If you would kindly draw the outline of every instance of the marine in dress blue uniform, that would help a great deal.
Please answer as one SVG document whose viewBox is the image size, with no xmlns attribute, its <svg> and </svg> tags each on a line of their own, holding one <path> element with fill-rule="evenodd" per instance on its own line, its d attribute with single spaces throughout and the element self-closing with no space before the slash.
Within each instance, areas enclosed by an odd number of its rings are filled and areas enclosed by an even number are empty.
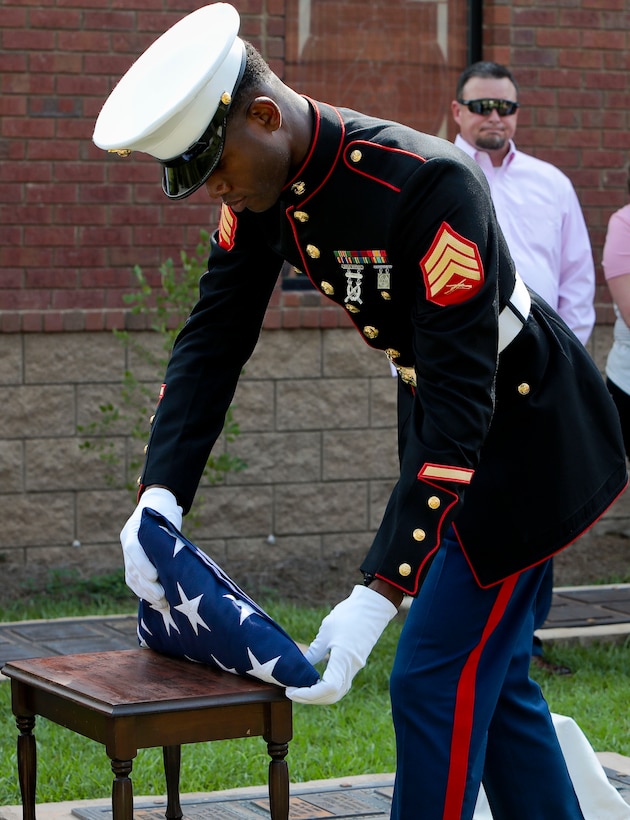
<svg viewBox="0 0 630 820">
<path fill-rule="evenodd" d="M 371 594 L 381 581 L 399 593 L 414 596 L 397 652 L 390 685 L 397 742 L 397 772 L 392 814 L 393 818 L 471 818 L 482 779 L 496 818 L 582 818 L 541 690 L 528 677 L 533 602 L 548 559 L 583 533 L 612 503 L 627 483 L 625 457 L 615 408 L 591 358 L 561 319 L 520 281 L 495 218 L 485 178 L 476 163 L 445 141 L 353 111 L 308 99 L 311 134 L 309 149 L 285 181 L 276 203 L 261 212 L 223 207 L 197 303 L 175 344 L 151 431 L 140 488 L 167 487 L 185 513 L 190 509 L 208 455 L 218 437 L 241 372 L 257 342 L 268 303 L 285 260 L 304 272 L 319 291 L 347 312 L 366 345 L 397 368 L 400 475 L 362 569 Z M 144 150 L 162 162 L 164 191 L 175 200 L 206 183 L 210 187 L 230 128 L 229 109 L 243 73 L 246 50 L 238 36 L 238 17 L 232 7 L 217 3 L 193 13 L 153 46 L 152 66 L 164 52 L 175 62 L 180 51 L 205 54 L 179 79 L 179 102 L 150 100 L 134 134 L 118 125 L 134 99 L 146 101 L 147 72 L 133 68 L 105 103 L 93 140 L 106 150 Z M 338 627 L 358 601 L 330 613 Z M 288 692 L 297 701 L 321 702 L 306 689 Z M 262 89 L 294 94 L 274 76 Z M 336 697 L 348 690 L 355 668 Z M 207 49 L 209 31 L 217 42 Z"/>
</svg>

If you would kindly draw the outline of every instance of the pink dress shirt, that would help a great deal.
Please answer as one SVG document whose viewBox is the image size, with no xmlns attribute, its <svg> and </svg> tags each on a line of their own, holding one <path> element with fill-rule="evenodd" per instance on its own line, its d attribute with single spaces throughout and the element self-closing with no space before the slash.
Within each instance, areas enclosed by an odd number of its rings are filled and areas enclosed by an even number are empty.
<svg viewBox="0 0 630 820">
<path fill-rule="evenodd" d="M 595 273 L 589 236 L 577 195 L 569 178 L 553 165 L 517 150 L 511 140 L 509 151 L 500 167 L 494 167 L 488 154 L 475 148 L 458 135 L 454 142 L 480 165 L 488 181 L 498 219 L 519 273 L 527 284 L 554 308 L 584 344 L 589 339 L 595 320 L 594 298 L 595 286 Z"/>
<path fill-rule="evenodd" d="M 611 215 L 609 219 L 603 253 L 602 265 L 606 280 L 630 273 L 630 203 Z M 613 335 L 613 343 L 607 358 L 606 369 L 606 374 L 611 381 L 626 393 L 630 394 L 630 330 L 624 321 L 615 304 L 616 320 Z"/>
</svg>

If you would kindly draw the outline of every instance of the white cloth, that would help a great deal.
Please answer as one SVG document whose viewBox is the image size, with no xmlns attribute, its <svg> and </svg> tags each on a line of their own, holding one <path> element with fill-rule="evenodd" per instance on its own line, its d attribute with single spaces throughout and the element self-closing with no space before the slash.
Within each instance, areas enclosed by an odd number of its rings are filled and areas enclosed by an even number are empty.
<svg viewBox="0 0 630 820">
<path fill-rule="evenodd" d="M 591 745 L 577 724 L 572 718 L 552 713 L 553 722 L 585 820 L 630 820 L 630 807 L 609 781 Z M 472 820 L 493 820 L 485 792 L 482 787 Z"/>
<path fill-rule="evenodd" d="M 595 270 L 588 231 L 577 195 L 569 178 L 555 166 L 517 150 L 513 142 L 500 167 L 494 167 L 487 152 L 479 150 L 457 135 L 454 143 L 477 162 L 488 180 L 497 217 L 518 271 L 526 284 L 554 308 L 583 343 L 587 342 L 595 321 L 594 297 L 595 289 Z"/>
</svg>

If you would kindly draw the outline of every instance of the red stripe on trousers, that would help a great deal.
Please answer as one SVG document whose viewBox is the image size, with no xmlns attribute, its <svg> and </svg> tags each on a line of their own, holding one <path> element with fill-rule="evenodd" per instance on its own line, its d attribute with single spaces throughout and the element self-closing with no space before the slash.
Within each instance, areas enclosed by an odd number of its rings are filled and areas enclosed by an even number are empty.
<svg viewBox="0 0 630 820">
<path fill-rule="evenodd" d="M 443 820 L 460 820 L 466 784 L 475 702 L 475 687 L 479 662 L 486 644 L 505 612 L 519 577 L 518 573 L 504 581 L 491 611 L 480 641 L 470 654 L 465 664 L 457 687 L 449 769 Z"/>
</svg>

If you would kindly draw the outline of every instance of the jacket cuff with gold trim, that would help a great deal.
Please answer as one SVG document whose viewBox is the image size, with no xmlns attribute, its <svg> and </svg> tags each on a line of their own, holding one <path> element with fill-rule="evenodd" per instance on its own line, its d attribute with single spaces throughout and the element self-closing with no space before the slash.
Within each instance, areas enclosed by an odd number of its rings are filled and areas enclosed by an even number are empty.
<svg viewBox="0 0 630 820">
<path fill-rule="evenodd" d="M 397 514 L 392 508 L 392 498 L 372 549 L 366 558 L 361 568 L 363 572 L 386 581 L 409 595 L 417 595 L 423 572 L 440 546 L 444 534 L 452 522 L 461 494 L 453 485 L 469 485 L 475 470 L 449 465 L 425 463 L 417 474 L 417 482 L 411 499 L 407 499 L 404 509 L 398 509 Z M 395 521 L 389 520 L 393 514 Z"/>
</svg>

